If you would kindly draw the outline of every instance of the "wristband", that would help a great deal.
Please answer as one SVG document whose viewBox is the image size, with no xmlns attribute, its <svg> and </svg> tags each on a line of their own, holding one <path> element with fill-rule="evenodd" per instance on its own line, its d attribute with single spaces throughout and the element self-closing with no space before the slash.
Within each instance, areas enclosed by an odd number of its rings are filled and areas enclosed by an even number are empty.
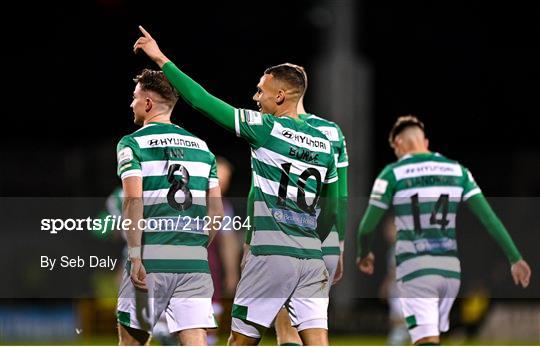
<svg viewBox="0 0 540 347">
<path fill-rule="evenodd" d="M 128 257 L 129 259 L 133 259 L 136 258 L 141 259 L 141 247 L 139 246 L 137 247 L 128 247 Z"/>
</svg>

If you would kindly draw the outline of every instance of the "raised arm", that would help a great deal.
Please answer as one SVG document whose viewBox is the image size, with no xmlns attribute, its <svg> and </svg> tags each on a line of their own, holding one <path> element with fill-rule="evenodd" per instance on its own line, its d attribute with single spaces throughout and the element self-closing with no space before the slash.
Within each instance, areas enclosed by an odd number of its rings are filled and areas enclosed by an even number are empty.
<svg viewBox="0 0 540 347">
<path fill-rule="evenodd" d="M 163 71 L 167 78 L 185 101 L 194 108 L 201 112 L 219 125 L 232 132 L 235 132 L 235 111 L 234 107 L 208 93 L 204 88 L 175 66 L 161 51 L 155 40 L 142 26 L 138 27 L 144 35 L 138 39 L 134 45 L 134 51 L 143 50 Z"/>
</svg>

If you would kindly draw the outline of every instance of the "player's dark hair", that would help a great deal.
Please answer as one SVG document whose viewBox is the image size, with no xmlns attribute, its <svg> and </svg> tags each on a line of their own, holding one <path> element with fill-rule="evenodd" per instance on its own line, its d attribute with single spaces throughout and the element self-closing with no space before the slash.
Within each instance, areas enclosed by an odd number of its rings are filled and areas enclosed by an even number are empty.
<svg viewBox="0 0 540 347">
<path fill-rule="evenodd" d="M 141 73 L 134 78 L 134 83 L 139 83 L 142 90 L 151 91 L 156 93 L 164 99 L 166 103 L 171 104 L 169 105 L 174 106 L 178 99 L 180 97 L 174 88 L 167 79 L 162 71 L 151 70 L 149 69 L 144 69 Z"/>
<path fill-rule="evenodd" d="M 393 144 L 396 137 L 397 136 L 408 127 L 417 127 L 424 131 L 424 125 L 416 116 L 410 115 L 401 116 L 397 119 L 390 132 L 389 137 L 389 142 L 391 147 L 393 147 Z"/>
<path fill-rule="evenodd" d="M 264 73 L 273 75 L 277 79 L 284 82 L 290 86 L 297 89 L 300 96 L 305 92 L 306 84 L 304 74 L 299 68 L 294 66 L 290 64 L 285 63 L 267 68 Z"/>
</svg>

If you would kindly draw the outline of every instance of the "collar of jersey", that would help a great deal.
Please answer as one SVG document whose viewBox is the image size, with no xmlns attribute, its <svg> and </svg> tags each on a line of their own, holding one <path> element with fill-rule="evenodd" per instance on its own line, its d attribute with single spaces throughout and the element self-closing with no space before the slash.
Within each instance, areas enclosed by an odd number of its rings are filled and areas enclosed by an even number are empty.
<svg viewBox="0 0 540 347">
<path fill-rule="evenodd" d="M 431 152 L 427 153 L 413 153 L 407 154 L 400 158 L 399 161 L 405 160 L 414 157 L 426 156 L 431 156 L 435 155 L 436 156 L 440 156 L 440 154 L 436 152 Z"/>
</svg>

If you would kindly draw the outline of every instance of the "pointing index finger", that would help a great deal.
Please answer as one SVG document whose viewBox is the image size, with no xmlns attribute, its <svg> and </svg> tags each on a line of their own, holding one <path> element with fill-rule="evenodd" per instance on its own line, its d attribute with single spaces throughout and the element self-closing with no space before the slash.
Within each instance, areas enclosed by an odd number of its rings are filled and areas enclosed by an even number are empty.
<svg viewBox="0 0 540 347">
<path fill-rule="evenodd" d="M 151 35 L 140 25 L 139 24 L 139 28 L 140 30 L 146 38 L 152 39 Z"/>
</svg>

